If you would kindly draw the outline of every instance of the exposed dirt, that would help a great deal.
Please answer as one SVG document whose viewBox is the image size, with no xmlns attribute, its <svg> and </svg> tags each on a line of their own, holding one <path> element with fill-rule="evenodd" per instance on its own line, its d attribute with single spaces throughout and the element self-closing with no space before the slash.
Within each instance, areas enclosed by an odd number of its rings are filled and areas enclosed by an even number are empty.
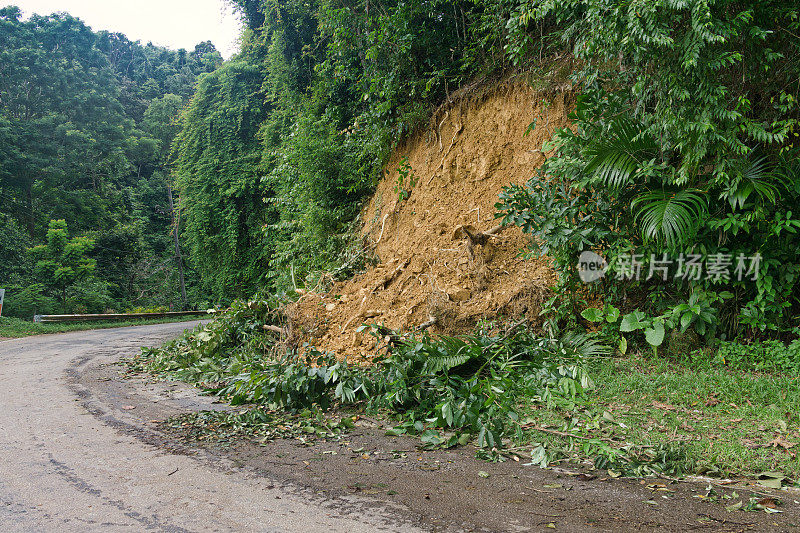
<svg viewBox="0 0 800 533">
<path fill-rule="evenodd" d="M 307 292 L 289 311 L 293 339 L 298 345 L 306 341 L 322 350 L 360 359 L 375 353 L 376 341 L 368 333 L 355 331 L 364 322 L 381 323 L 393 329 L 411 330 L 435 317 L 434 333 L 462 333 L 473 327 L 479 319 L 514 318 L 527 314 L 534 321 L 556 278 L 547 261 L 522 260 L 519 255 L 528 240 L 517 227 L 474 241 L 473 237 L 496 226 L 495 205 L 504 185 L 525 183 L 545 159 L 541 147 L 557 127 L 565 127 L 574 96 L 569 92 L 538 92 L 521 80 L 506 81 L 478 94 L 464 95 L 435 116 L 432 129 L 415 134 L 397 148 L 373 197 L 362 213 L 364 245 L 375 253 L 380 263 L 348 281 L 335 284 L 330 292 Z M 404 186 L 411 196 L 403 200 L 395 189 L 405 157 L 413 175 L 404 179 Z M 525 136 L 526 130 L 535 119 L 538 125 Z"/>
<path fill-rule="evenodd" d="M 800 508 L 794 501 L 796 494 L 776 493 L 783 501 L 782 514 L 728 512 L 724 507 L 738 500 L 707 501 L 698 497 L 707 493 L 707 484 L 697 483 L 609 478 L 604 472 L 590 472 L 579 464 L 546 470 L 512 461 L 496 464 L 476 460 L 473 448 L 427 451 L 417 449 L 418 441 L 407 437 L 385 438 L 382 421 L 361 418 L 354 430 L 339 441 L 319 441 L 309 446 L 293 440 L 280 440 L 263 445 L 243 439 L 225 447 L 188 440 L 179 433 L 161 433 L 158 420 L 208 404 L 183 384 L 154 384 L 140 378 L 122 379 L 120 366 L 89 365 L 72 375 L 88 405 L 102 405 L 107 412 L 125 412 L 127 417 L 139 418 L 139 424 L 117 424 L 119 430 L 171 451 L 196 456 L 234 474 L 236 468 L 249 475 L 265 476 L 280 487 L 309 491 L 335 503 L 355 496 L 398 510 L 397 523 L 408 523 L 434 531 L 580 531 L 793 531 L 800 522 Z M 740 500 L 752 494 L 745 486 L 714 487 L 719 494 L 737 492 Z"/>
</svg>

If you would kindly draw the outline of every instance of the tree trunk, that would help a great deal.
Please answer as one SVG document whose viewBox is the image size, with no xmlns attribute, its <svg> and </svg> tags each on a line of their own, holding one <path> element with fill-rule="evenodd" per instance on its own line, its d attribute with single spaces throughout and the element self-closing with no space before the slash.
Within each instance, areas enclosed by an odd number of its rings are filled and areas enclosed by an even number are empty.
<svg viewBox="0 0 800 533">
<path fill-rule="evenodd" d="M 181 310 L 185 310 L 186 306 L 186 296 L 184 272 L 182 255 L 179 240 L 179 231 L 177 219 L 175 212 L 171 183 L 167 182 L 167 188 L 169 203 L 172 219 L 173 232 L 176 262 L 178 267 L 182 302 Z"/>
<path fill-rule="evenodd" d="M 29 236 L 33 242 L 35 235 L 35 220 L 34 203 L 32 191 L 33 187 L 32 179 L 26 191 L 27 193 L 28 210 L 27 217 L 27 228 Z"/>
</svg>

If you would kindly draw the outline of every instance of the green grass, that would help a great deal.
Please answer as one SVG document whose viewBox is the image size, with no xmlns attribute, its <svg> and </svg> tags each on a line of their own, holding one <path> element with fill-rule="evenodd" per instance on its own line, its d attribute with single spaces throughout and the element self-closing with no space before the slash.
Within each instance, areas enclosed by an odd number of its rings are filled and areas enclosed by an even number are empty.
<svg viewBox="0 0 800 533">
<path fill-rule="evenodd" d="M 800 376 L 737 371 L 705 364 L 679 364 L 661 358 L 633 356 L 625 359 L 597 359 L 588 363 L 588 370 L 598 387 L 587 394 L 587 401 L 572 411 L 532 406 L 529 413 L 536 426 L 551 430 L 572 432 L 585 437 L 594 437 L 619 450 L 631 445 L 641 450 L 670 448 L 685 451 L 692 464 L 686 467 L 695 473 L 752 476 L 764 471 L 778 471 L 793 479 L 800 477 L 798 417 L 800 413 Z M 573 459 L 593 459 L 586 440 L 561 437 L 530 429 L 526 436 L 530 442 L 541 442 L 547 449 L 560 449 L 563 456 Z"/>
<path fill-rule="evenodd" d="M 0 317 L 0 338 L 17 338 L 37 335 L 111 328 L 135 326 L 141 325 L 192 321 L 192 317 L 181 317 L 153 319 L 143 319 L 124 321 L 110 321 L 67 323 L 36 323 L 20 319 L 7 317 Z M 205 317 L 198 316 L 197 321 Z"/>
</svg>

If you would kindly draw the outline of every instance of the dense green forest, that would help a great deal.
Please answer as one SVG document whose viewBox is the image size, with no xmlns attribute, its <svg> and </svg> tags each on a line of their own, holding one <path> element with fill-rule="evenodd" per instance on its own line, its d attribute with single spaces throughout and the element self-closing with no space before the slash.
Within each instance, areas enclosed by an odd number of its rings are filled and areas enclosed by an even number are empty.
<svg viewBox="0 0 800 533">
<path fill-rule="evenodd" d="M 30 319 L 34 313 L 120 311 L 137 307 L 182 307 L 196 303 L 199 283 L 189 264 L 187 268 L 187 296 L 181 294 L 181 266 L 171 232 L 176 223 L 170 193 L 169 153 L 179 114 L 193 94 L 198 77 L 219 67 L 223 60 L 210 42 L 199 43 L 193 51 L 175 51 L 131 41 L 121 34 L 91 31 L 83 22 L 68 15 L 33 16 L 24 21 L 17 7 L 0 8 L 0 258 L 0 283 L 7 291 L 5 313 Z"/>
</svg>

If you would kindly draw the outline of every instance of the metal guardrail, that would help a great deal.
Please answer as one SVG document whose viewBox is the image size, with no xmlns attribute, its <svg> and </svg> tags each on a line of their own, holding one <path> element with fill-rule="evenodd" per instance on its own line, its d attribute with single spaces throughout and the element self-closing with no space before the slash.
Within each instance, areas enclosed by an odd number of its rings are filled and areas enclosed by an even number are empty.
<svg viewBox="0 0 800 533">
<path fill-rule="evenodd" d="M 186 311 L 184 312 L 141 313 L 115 314 L 94 314 L 72 315 L 38 315 L 34 316 L 34 322 L 47 323 L 95 321 L 102 321 L 131 320 L 155 318 L 166 318 L 203 315 L 210 314 L 206 311 Z"/>
</svg>

